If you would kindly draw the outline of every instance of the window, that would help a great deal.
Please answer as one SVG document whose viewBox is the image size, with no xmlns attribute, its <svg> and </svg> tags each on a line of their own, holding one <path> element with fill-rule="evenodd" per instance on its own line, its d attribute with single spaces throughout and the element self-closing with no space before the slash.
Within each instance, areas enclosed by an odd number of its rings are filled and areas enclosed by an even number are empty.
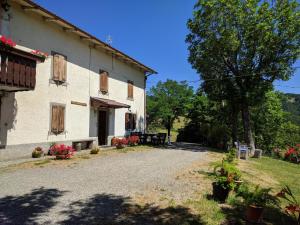
<svg viewBox="0 0 300 225">
<path fill-rule="evenodd" d="M 53 53 L 53 75 L 52 79 L 55 81 L 63 83 L 66 82 L 67 76 L 67 61 L 66 56 L 64 56 L 58 53 Z"/>
<path fill-rule="evenodd" d="M 133 81 L 128 81 L 128 99 L 133 99 L 133 83 L 134 85 Z"/>
<path fill-rule="evenodd" d="M 100 71 L 100 91 L 105 94 L 108 93 L 108 72 L 101 70 Z"/>
<path fill-rule="evenodd" d="M 136 114 L 128 113 L 126 113 L 125 116 L 125 129 L 128 130 L 135 130 L 136 128 Z"/>
<path fill-rule="evenodd" d="M 51 132 L 57 135 L 58 134 L 63 133 L 65 130 L 65 107 L 66 106 L 62 105 L 53 104 L 51 107 Z"/>
</svg>

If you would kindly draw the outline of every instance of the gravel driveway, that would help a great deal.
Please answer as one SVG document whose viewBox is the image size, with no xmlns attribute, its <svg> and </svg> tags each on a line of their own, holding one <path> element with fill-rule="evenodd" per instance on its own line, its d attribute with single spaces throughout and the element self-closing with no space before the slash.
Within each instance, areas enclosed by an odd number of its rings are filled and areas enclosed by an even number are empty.
<svg viewBox="0 0 300 225">
<path fill-rule="evenodd" d="M 178 192 L 183 192 L 183 190 L 171 189 L 176 187 L 176 174 L 193 163 L 204 158 L 205 152 L 196 150 L 192 147 L 184 150 L 176 149 L 156 149 L 145 151 L 103 156 L 81 161 L 71 167 L 63 166 L 49 166 L 24 169 L 0 174 L 0 224 L 98 224 L 178 224 L 174 221 L 176 208 L 172 213 L 153 206 L 141 206 L 132 202 L 132 197 L 138 194 L 143 194 L 156 188 Z M 193 217 L 183 208 L 178 210 L 186 217 Z M 171 218 L 166 219 L 168 212 Z"/>
</svg>

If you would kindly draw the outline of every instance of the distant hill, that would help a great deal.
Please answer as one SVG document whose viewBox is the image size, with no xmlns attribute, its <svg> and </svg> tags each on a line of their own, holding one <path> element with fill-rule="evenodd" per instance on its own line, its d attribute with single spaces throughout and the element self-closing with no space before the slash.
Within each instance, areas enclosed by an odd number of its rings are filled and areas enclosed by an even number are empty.
<svg viewBox="0 0 300 225">
<path fill-rule="evenodd" d="M 295 94 L 285 93 L 287 94 L 282 94 L 282 103 L 284 111 L 286 111 L 290 113 L 290 120 L 296 124 L 300 125 L 300 94 Z"/>
</svg>

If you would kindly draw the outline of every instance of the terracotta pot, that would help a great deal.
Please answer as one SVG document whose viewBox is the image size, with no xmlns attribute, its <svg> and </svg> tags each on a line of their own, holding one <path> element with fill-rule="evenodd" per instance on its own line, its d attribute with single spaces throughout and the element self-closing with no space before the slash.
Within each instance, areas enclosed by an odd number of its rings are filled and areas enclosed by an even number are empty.
<svg viewBox="0 0 300 225">
<path fill-rule="evenodd" d="M 111 140 L 111 145 L 114 146 L 116 145 L 117 138 L 115 137 L 114 136 Z"/>
<path fill-rule="evenodd" d="M 66 159 L 68 157 L 64 154 L 60 154 L 62 155 L 55 155 L 56 157 L 56 159 Z"/>
<path fill-rule="evenodd" d="M 262 219 L 264 208 L 262 207 L 257 206 L 253 205 L 249 205 L 247 208 L 246 213 L 246 220 L 253 223 L 259 223 L 263 220 Z"/>
<path fill-rule="evenodd" d="M 219 185 L 215 182 L 212 183 L 213 189 L 213 195 L 214 199 L 215 199 L 221 202 L 225 202 L 225 201 L 227 198 L 229 194 L 230 190 L 229 188 L 224 188 L 220 185 Z"/>
</svg>

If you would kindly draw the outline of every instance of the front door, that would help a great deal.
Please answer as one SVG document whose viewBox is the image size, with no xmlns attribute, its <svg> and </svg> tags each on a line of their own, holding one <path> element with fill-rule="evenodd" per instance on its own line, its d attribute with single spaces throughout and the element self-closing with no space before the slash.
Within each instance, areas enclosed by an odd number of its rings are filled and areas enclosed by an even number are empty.
<svg viewBox="0 0 300 225">
<path fill-rule="evenodd" d="M 99 111 L 98 124 L 98 144 L 101 145 L 106 145 L 107 143 L 107 112 L 105 111 Z"/>
</svg>

